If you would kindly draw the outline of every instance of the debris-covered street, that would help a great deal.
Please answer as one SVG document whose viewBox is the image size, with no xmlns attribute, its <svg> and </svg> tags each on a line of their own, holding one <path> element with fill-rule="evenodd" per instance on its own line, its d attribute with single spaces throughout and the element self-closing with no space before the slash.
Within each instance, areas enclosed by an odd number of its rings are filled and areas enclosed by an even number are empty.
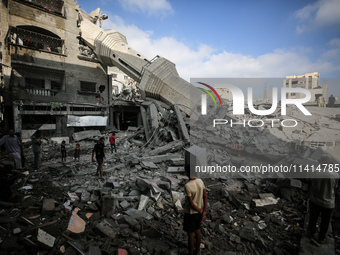
<svg viewBox="0 0 340 255">
<path fill-rule="evenodd" d="M 124 254 L 122 250 L 126 250 L 130 254 L 186 254 L 187 237 L 182 226 L 184 198 L 183 188 L 188 179 L 184 173 L 184 155 L 185 143 L 180 140 L 169 141 L 169 137 L 158 134 L 158 138 L 146 145 L 142 128 L 130 128 L 126 131 L 121 131 L 116 133 L 117 153 L 111 153 L 108 141 L 111 131 L 107 130 L 90 137 L 80 138 L 82 132 L 77 133 L 80 140 L 66 144 L 67 154 L 67 161 L 62 163 L 59 143 L 43 138 L 41 168 L 37 171 L 33 171 L 33 155 L 29 139 L 23 144 L 26 157 L 26 173 L 17 179 L 13 189 L 17 197 L 5 202 L 0 202 L 1 210 L 1 254 L 92 254 Z M 202 226 L 202 247 L 201 254 L 297 254 L 313 244 L 302 244 L 305 233 L 307 210 L 306 196 L 308 187 L 304 180 L 292 179 L 268 179 L 240 177 L 236 179 L 226 177 L 204 179 L 209 198 L 207 213 L 207 220 Z M 306 132 L 292 133 L 288 134 L 278 128 L 265 128 L 261 130 L 242 129 L 231 135 L 232 130 L 221 130 L 230 143 L 237 143 L 245 146 L 245 151 L 234 150 L 231 154 L 225 150 L 208 152 L 207 158 L 218 154 L 233 165 L 242 164 L 251 161 L 265 162 L 276 155 L 287 154 L 286 160 L 308 159 L 312 161 L 316 150 L 295 141 L 306 141 L 313 136 Z M 105 137 L 104 179 L 95 175 L 97 164 L 91 161 L 91 154 L 94 145 L 101 136 Z M 316 133 L 324 128 L 335 128 L 339 125 L 335 115 L 327 116 L 322 109 L 310 107 L 316 119 L 320 117 L 315 114 L 322 114 L 323 124 L 318 126 L 309 122 L 303 123 L 311 129 L 301 129 Z M 73 159 L 73 150 L 78 142 L 81 150 L 79 163 Z M 268 136 L 272 136 L 272 144 L 267 143 L 268 150 L 260 150 L 263 145 L 260 141 L 268 140 Z M 162 117 L 158 117 L 163 129 L 169 131 L 168 126 Z M 289 135 L 291 139 L 280 141 L 280 137 Z M 321 249 L 319 244 L 315 243 L 313 250 Z M 180 129 L 173 128 L 174 134 L 180 134 Z M 209 140 L 209 129 L 205 138 Z M 169 111 L 170 116 L 176 113 Z M 270 150 L 273 155 L 268 156 Z"/>
</svg>

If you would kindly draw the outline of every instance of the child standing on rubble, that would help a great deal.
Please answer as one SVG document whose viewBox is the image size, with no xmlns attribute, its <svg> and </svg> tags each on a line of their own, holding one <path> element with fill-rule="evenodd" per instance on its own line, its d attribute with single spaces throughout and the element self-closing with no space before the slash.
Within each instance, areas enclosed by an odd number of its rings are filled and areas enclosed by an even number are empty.
<svg viewBox="0 0 340 255">
<path fill-rule="evenodd" d="M 100 174 L 100 178 L 103 179 L 103 161 L 105 157 L 104 145 L 105 139 L 104 137 L 101 137 L 94 147 L 92 153 L 92 162 L 95 162 L 94 157 L 95 154 L 96 156 L 96 160 L 98 165 L 97 168 L 96 175 L 97 177 L 99 173 Z"/>
<path fill-rule="evenodd" d="M 76 147 L 73 152 L 74 158 L 74 160 L 75 162 L 78 157 L 78 163 L 80 160 L 80 155 L 81 149 L 80 151 L 80 146 L 77 142 Z"/>
<path fill-rule="evenodd" d="M 197 255 L 200 253 L 201 235 L 200 226 L 201 228 L 201 222 L 205 222 L 206 218 L 207 200 L 208 202 L 207 194 L 204 183 L 201 179 L 197 178 L 190 173 L 190 166 L 186 164 L 185 171 L 190 181 L 185 185 L 184 191 L 186 199 L 185 206 L 185 211 L 183 227 L 184 231 L 186 231 L 188 235 L 188 251 L 190 255 Z M 194 237 L 196 236 L 196 247 L 194 252 L 195 242 Z M 202 200 L 204 204 L 202 209 Z"/>
<path fill-rule="evenodd" d="M 65 161 L 66 163 L 66 145 L 65 147 L 66 143 L 64 140 L 63 140 L 61 144 L 61 150 L 62 158 L 62 162 Z"/>
</svg>

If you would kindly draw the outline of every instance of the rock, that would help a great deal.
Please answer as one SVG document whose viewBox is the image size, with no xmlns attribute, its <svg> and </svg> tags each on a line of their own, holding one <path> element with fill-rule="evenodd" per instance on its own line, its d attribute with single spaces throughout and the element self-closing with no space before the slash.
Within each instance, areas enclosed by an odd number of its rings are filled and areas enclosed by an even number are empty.
<svg viewBox="0 0 340 255">
<path fill-rule="evenodd" d="M 130 203 L 128 201 L 124 200 L 124 201 L 120 203 L 120 205 L 124 210 L 130 206 Z"/>
<path fill-rule="evenodd" d="M 153 218 L 153 216 L 148 213 L 144 211 L 142 211 L 135 209 L 131 208 L 124 212 L 128 215 L 136 219 L 140 218 L 144 218 L 148 220 L 154 219 Z"/>
<path fill-rule="evenodd" d="M 240 229 L 239 235 L 240 237 L 249 241 L 250 241 L 254 242 L 256 239 L 256 233 L 254 228 L 244 227 Z"/>
<path fill-rule="evenodd" d="M 107 220 L 104 220 L 102 221 L 96 225 L 96 229 L 104 236 L 111 237 L 109 238 L 115 239 L 116 236 L 119 232 L 119 230 L 113 227 Z"/>
</svg>

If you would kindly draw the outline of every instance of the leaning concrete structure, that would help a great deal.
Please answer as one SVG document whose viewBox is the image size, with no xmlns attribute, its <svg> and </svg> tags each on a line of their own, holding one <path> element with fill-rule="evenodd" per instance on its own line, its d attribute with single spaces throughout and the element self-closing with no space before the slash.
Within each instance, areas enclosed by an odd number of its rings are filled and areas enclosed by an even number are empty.
<svg viewBox="0 0 340 255">
<path fill-rule="evenodd" d="M 83 11 L 79 10 L 80 17 L 79 21 L 81 32 L 81 36 L 89 47 L 94 50 L 100 61 L 107 66 L 116 66 L 138 82 L 138 87 L 141 92 L 143 97 L 150 97 L 161 100 L 170 104 L 178 104 L 182 111 L 190 115 L 197 102 L 197 100 L 200 96 L 201 92 L 188 82 L 183 79 L 179 76 L 174 63 L 162 57 L 158 56 L 150 60 L 129 46 L 124 35 L 112 29 L 105 31 L 91 21 L 91 17 Z"/>
</svg>

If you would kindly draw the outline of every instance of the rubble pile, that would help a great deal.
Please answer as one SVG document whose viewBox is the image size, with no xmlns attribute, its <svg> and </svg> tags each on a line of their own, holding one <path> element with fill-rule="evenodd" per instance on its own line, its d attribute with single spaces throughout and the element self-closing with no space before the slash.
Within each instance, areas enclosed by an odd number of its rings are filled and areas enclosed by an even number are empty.
<svg viewBox="0 0 340 255">
<path fill-rule="evenodd" d="M 116 132 L 117 153 L 111 154 L 106 146 L 106 158 L 104 162 L 104 180 L 95 175 L 97 164 L 91 162 L 92 148 L 99 137 L 89 137 L 67 145 L 68 153 L 67 162 L 61 162 L 60 145 L 45 138 L 43 148 L 43 163 L 38 171 L 31 170 L 27 176 L 21 176 L 16 182 L 17 198 L 8 202 L 0 202 L 0 254 L 90 254 L 186 254 L 187 235 L 183 230 L 184 185 L 188 180 L 184 173 L 184 149 L 188 144 L 187 140 L 189 118 L 183 115 L 176 109 L 161 107 L 161 104 L 155 103 L 157 119 L 153 125 L 137 128 L 131 127 L 126 131 Z M 297 254 L 304 229 L 304 220 L 307 208 L 305 203 L 307 187 L 303 180 L 289 179 L 263 179 L 240 175 L 238 179 L 226 176 L 204 179 L 208 195 L 207 221 L 202 224 L 202 254 Z M 278 127 L 272 128 L 264 127 L 259 129 L 245 128 L 234 129 L 219 127 L 215 130 L 208 126 L 204 130 L 190 129 L 191 142 L 201 145 L 207 145 L 207 156 L 213 162 L 236 165 L 285 160 L 292 161 L 298 157 L 308 158 L 314 150 L 303 146 L 302 140 L 296 141 L 298 137 L 305 140 L 322 127 L 304 120 L 303 132 L 291 134 L 290 139 L 282 139 L 279 134 L 286 136 L 290 132 Z M 80 144 L 81 151 L 80 162 L 73 162 L 72 153 L 76 143 Z M 28 141 L 25 148 L 28 167 L 33 160 Z M 329 121 L 322 124 L 324 128 L 334 128 L 337 122 L 329 117 Z M 107 139 L 110 131 L 99 134 Z M 222 137 L 218 142 L 215 138 L 217 133 Z M 219 145 L 217 150 L 215 145 L 209 149 L 212 142 Z"/>
</svg>

